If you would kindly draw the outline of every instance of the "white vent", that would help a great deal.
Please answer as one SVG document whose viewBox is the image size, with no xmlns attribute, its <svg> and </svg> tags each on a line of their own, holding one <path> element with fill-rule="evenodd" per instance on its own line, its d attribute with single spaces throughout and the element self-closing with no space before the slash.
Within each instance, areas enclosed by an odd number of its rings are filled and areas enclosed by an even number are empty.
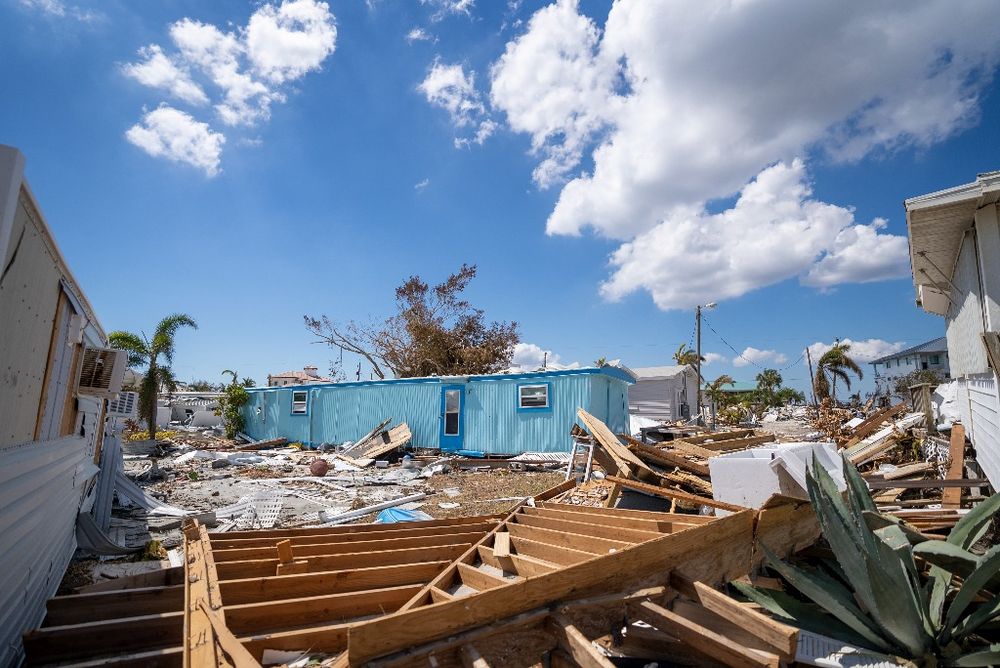
<svg viewBox="0 0 1000 668">
<path fill-rule="evenodd" d="M 111 398 L 121 390 L 127 359 L 127 352 L 118 350 L 98 348 L 85 348 L 77 389 L 80 394 L 96 395 Z"/>
<path fill-rule="evenodd" d="M 138 393 L 127 391 L 119 393 L 117 398 L 109 401 L 107 413 L 107 417 L 130 418 L 134 418 L 136 414 L 138 399 Z"/>
</svg>

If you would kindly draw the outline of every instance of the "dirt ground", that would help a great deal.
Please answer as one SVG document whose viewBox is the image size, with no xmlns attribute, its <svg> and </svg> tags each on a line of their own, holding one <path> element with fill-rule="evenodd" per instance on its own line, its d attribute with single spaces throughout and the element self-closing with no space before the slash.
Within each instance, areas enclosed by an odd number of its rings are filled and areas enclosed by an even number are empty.
<svg viewBox="0 0 1000 668">
<path fill-rule="evenodd" d="M 565 473 L 531 472 L 515 472 L 503 469 L 480 472 L 461 472 L 435 475 L 428 482 L 428 486 L 438 493 L 428 498 L 421 510 L 436 518 L 445 518 L 500 513 L 505 512 L 521 498 L 534 495 L 564 481 Z M 442 490 L 456 488 L 460 491 L 457 496 L 451 496 Z M 441 503 L 458 503 L 458 508 L 440 508 Z"/>
</svg>

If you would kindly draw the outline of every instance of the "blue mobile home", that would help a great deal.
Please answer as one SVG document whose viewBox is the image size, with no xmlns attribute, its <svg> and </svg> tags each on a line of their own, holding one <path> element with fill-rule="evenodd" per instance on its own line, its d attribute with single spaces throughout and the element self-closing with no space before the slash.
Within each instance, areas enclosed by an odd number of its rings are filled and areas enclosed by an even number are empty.
<svg viewBox="0 0 1000 668">
<path fill-rule="evenodd" d="M 356 440 L 386 418 L 409 424 L 414 447 L 493 454 L 515 454 L 526 451 L 561 452 L 571 450 L 570 430 L 581 407 L 606 423 L 614 432 L 628 431 L 627 387 L 635 382 L 632 375 L 616 366 L 539 372 L 447 377 L 410 378 L 363 382 L 323 383 L 283 387 L 249 389 L 250 400 L 245 408 L 246 434 L 256 439 L 284 438 L 314 447 L 322 443 L 336 444 Z"/>
</svg>

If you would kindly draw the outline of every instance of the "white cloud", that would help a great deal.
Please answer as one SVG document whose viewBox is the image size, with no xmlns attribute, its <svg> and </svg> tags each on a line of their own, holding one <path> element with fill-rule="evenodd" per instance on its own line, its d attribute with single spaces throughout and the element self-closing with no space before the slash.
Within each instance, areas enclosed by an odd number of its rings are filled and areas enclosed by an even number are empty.
<svg viewBox="0 0 1000 668">
<path fill-rule="evenodd" d="M 422 28 L 417 27 L 410 30 L 405 37 L 406 41 L 411 44 L 418 41 L 426 41 L 437 42 L 437 38 L 432 35 Z"/>
<path fill-rule="evenodd" d="M 568 369 L 581 367 L 578 362 L 564 363 L 559 355 L 554 353 L 550 350 L 546 350 L 533 343 L 519 343 L 515 345 L 512 361 L 512 366 L 525 371 L 534 371 L 542 368 L 543 364 L 549 369 Z"/>
<path fill-rule="evenodd" d="M 274 84 L 295 80 L 312 71 L 319 70 L 323 62 L 334 51 L 337 33 L 336 26 L 327 4 L 313 0 L 287 0 L 279 6 L 265 4 L 251 16 L 245 36 L 249 59 L 258 73 Z"/>
<path fill-rule="evenodd" d="M 871 225 L 856 225 L 845 228 L 839 232 L 834 242 L 827 252 L 802 279 L 803 284 L 824 288 L 843 283 L 863 283 L 910 276 L 908 243 L 906 237 L 879 233 L 886 225 L 886 221 L 877 218 Z"/>
<path fill-rule="evenodd" d="M 125 134 L 127 140 L 151 155 L 186 164 L 202 169 L 208 177 L 214 176 L 219 172 L 220 157 L 225 138 L 222 134 L 212 131 L 207 123 L 199 122 L 187 113 L 168 106 L 162 106 L 143 115 L 141 123 L 133 126 Z"/>
<path fill-rule="evenodd" d="M 315 0 L 285 0 L 279 4 L 262 4 L 250 16 L 246 27 L 226 29 L 184 17 L 170 25 L 169 34 L 176 51 L 168 54 L 160 45 L 150 45 L 139 51 L 141 61 L 123 66 L 125 74 L 150 87 L 163 90 L 188 103 L 198 105 L 211 101 L 217 116 L 226 126 L 252 126 L 269 119 L 272 105 L 286 100 L 286 87 L 310 73 L 320 70 L 324 61 L 334 52 L 337 36 L 335 20 L 326 3 Z M 211 86 L 200 85 L 199 78 Z"/>
<path fill-rule="evenodd" d="M 124 65 L 122 69 L 126 75 L 144 85 L 153 88 L 163 89 L 175 97 L 191 104 L 199 105 L 208 103 L 209 99 L 202 88 L 192 80 L 188 72 L 181 69 L 163 53 L 162 48 L 157 45 L 151 45 L 140 50 L 139 54 L 143 61 Z"/>
<path fill-rule="evenodd" d="M 706 249 L 725 263 L 749 260 L 715 250 L 720 244 L 696 228 L 707 220 L 706 203 L 735 194 L 768 166 L 808 155 L 834 161 L 858 160 L 873 152 L 932 145 L 978 121 L 981 96 L 1000 60 L 1000 43 L 985 17 L 993 6 L 988 0 L 911 2 L 900 0 L 860 5 L 806 3 L 784 0 L 682 2 L 671 0 L 614 3 L 603 26 L 581 14 L 577 0 L 558 0 L 536 12 L 491 68 L 492 113 L 529 138 L 538 162 L 533 179 L 542 188 L 564 183 L 546 225 L 549 234 L 579 234 L 589 228 L 604 236 L 629 242 L 614 256 L 616 268 L 631 256 L 667 256 L 662 244 L 672 245 L 678 257 L 693 253 L 709 282 L 729 281 L 715 296 L 734 296 L 806 270 L 805 284 L 826 287 L 845 280 L 866 281 L 901 276 L 903 238 L 878 234 L 879 226 L 844 221 L 793 247 L 794 270 L 780 271 L 769 261 L 734 266 L 705 264 Z M 741 238 L 754 241 L 774 231 L 773 216 L 745 220 Z M 665 308 L 697 302 L 666 295 L 656 302 Z M 620 269 L 608 284 L 623 288 Z M 823 254 L 822 262 L 809 272 L 816 254 Z M 635 275 L 627 284 L 651 284 Z M 815 210 L 828 205 L 810 202 Z"/>
<path fill-rule="evenodd" d="M 711 352 L 707 352 L 703 354 L 704 361 L 702 362 L 703 366 L 706 366 L 716 362 L 727 363 L 728 359 L 722 355 L 717 353 Z"/>
<path fill-rule="evenodd" d="M 882 339 L 871 338 L 864 340 L 853 340 L 849 338 L 845 338 L 840 341 L 850 345 L 849 356 L 859 363 L 872 361 L 881 357 L 899 352 L 905 348 L 905 341 L 890 342 Z M 832 348 L 833 343 L 816 342 L 808 347 L 814 363 L 823 354 Z"/>
<path fill-rule="evenodd" d="M 430 182 L 430 178 L 425 178 L 414 185 L 414 189 L 418 192 L 422 192 L 425 188 L 429 186 Z"/>
<path fill-rule="evenodd" d="M 475 0 L 420 0 L 420 4 L 428 6 L 435 10 L 431 17 L 433 21 L 438 21 L 450 15 L 460 15 L 471 16 L 471 11 L 475 4 Z"/>
<path fill-rule="evenodd" d="M 496 124 L 489 116 L 481 96 L 475 85 L 475 72 L 466 73 L 464 67 L 459 64 L 444 64 L 436 58 L 425 78 L 418 87 L 430 104 L 446 110 L 456 128 L 475 128 L 472 138 L 456 136 L 455 143 L 457 147 L 465 146 L 471 143 L 482 144 L 495 130 Z"/>
<path fill-rule="evenodd" d="M 45 15 L 56 18 L 70 18 L 85 23 L 90 23 L 101 20 L 105 17 L 98 12 L 73 5 L 68 5 L 60 0 L 20 0 L 21 6 L 27 9 L 40 12 Z"/>
<path fill-rule="evenodd" d="M 879 223 L 870 226 L 856 225 L 852 210 L 813 199 L 803 163 L 798 160 L 789 165 L 780 163 L 764 170 L 743 189 L 733 207 L 713 215 L 695 206 L 677 210 L 652 229 L 619 247 L 611 256 L 612 276 L 601 285 L 602 296 L 615 301 L 639 289 L 646 289 L 661 309 L 686 308 L 702 303 L 741 296 L 747 292 L 797 276 L 806 284 L 830 286 L 836 281 L 865 280 L 899 275 L 899 267 L 907 264 L 906 238 L 876 233 Z M 850 263 L 858 270 L 857 254 L 870 253 L 862 276 L 835 275 L 835 271 Z"/>
<path fill-rule="evenodd" d="M 763 350 L 752 347 L 746 347 L 739 356 L 734 357 L 732 363 L 734 367 L 743 367 L 752 364 L 763 366 L 768 364 L 775 365 L 779 365 L 787 363 L 788 359 L 786 355 L 773 350 Z"/>
</svg>

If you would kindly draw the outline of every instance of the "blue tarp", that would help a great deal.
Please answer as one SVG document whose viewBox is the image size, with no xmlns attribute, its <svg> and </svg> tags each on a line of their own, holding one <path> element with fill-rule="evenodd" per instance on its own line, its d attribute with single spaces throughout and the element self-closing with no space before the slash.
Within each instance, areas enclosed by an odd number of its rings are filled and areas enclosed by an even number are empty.
<svg viewBox="0 0 1000 668">
<path fill-rule="evenodd" d="M 376 523 L 390 523 L 420 521 L 434 519 L 429 514 L 416 510 L 405 510 L 398 508 L 389 508 L 380 512 L 377 517 Z"/>
</svg>

